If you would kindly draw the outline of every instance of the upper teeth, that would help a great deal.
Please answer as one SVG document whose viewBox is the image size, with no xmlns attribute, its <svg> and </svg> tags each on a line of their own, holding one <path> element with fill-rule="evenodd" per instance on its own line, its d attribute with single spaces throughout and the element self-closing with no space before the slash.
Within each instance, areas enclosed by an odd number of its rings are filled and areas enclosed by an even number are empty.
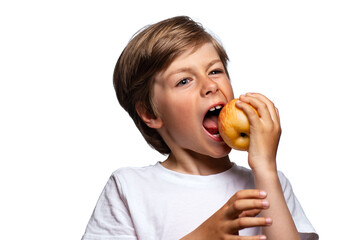
<svg viewBox="0 0 360 240">
<path fill-rule="evenodd" d="M 210 108 L 209 112 L 210 111 L 215 111 L 215 109 L 221 109 L 222 107 L 223 106 L 220 105 Z"/>
</svg>

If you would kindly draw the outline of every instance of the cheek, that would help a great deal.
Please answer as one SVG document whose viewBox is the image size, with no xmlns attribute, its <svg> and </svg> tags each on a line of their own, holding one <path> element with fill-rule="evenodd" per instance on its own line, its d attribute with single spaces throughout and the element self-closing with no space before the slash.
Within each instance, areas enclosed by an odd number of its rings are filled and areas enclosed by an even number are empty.
<svg viewBox="0 0 360 240">
<path fill-rule="evenodd" d="M 154 92 L 154 96 L 152 98 L 152 105 L 154 112 L 157 117 L 163 118 L 164 113 L 163 115 L 165 108 L 166 110 L 166 97 L 165 99 L 164 94 L 158 93 L 155 90 Z"/>
<path fill-rule="evenodd" d="M 227 99 L 229 101 L 233 99 L 234 99 L 234 94 L 232 86 L 230 82 L 230 80 L 227 80 L 223 82 L 223 87 L 224 85 L 223 92 Z"/>
<path fill-rule="evenodd" d="M 175 105 L 175 104 L 168 107 L 169 111 L 169 116 L 168 116 L 170 121 L 169 124 L 170 124 L 176 129 L 181 129 L 181 128 L 185 130 L 188 126 L 190 126 L 192 122 L 192 118 L 194 118 L 194 113 L 193 113 L 190 108 L 194 105 L 188 105 L 188 103 L 183 102 L 185 103 Z"/>
<path fill-rule="evenodd" d="M 194 111 L 194 103 L 189 103 L 185 101 L 178 101 L 174 102 L 168 102 L 167 106 L 163 108 L 166 109 L 166 114 L 163 115 L 163 119 L 166 126 L 168 130 L 172 132 L 172 134 L 176 134 L 177 138 L 182 138 L 179 136 L 184 136 L 194 131 L 194 129 L 196 126 L 196 122 L 195 118 L 196 114 Z"/>
</svg>

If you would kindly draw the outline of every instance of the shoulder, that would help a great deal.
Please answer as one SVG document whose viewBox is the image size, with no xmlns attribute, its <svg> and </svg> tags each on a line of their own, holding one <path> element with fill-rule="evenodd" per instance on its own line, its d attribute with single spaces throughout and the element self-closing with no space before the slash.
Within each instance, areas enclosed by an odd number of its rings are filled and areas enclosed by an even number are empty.
<svg viewBox="0 0 360 240">
<path fill-rule="evenodd" d="M 155 163 L 154 165 L 150 165 L 141 167 L 123 167 L 119 168 L 112 173 L 112 175 L 132 174 L 146 173 L 153 170 L 156 165 Z"/>
<path fill-rule="evenodd" d="M 149 166 L 141 167 L 122 167 L 114 171 L 110 176 L 108 180 L 104 189 L 103 194 L 110 194 L 115 196 L 119 196 L 124 199 L 127 194 L 136 190 L 141 191 L 138 189 L 143 189 L 145 185 L 151 184 L 151 180 L 155 174 L 154 171 L 154 164 Z"/>
<path fill-rule="evenodd" d="M 156 163 L 155 165 L 151 165 L 142 167 L 123 167 L 116 170 L 111 174 L 111 177 L 117 179 L 115 180 L 121 181 L 135 179 L 140 180 L 146 178 L 148 178 L 155 174 Z"/>
</svg>

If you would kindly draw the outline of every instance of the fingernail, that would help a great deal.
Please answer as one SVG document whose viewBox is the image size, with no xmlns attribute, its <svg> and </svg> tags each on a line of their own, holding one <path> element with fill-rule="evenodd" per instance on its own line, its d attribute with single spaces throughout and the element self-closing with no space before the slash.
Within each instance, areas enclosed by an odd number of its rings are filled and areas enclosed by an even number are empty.
<svg viewBox="0 0 360 240">
<path fill-rule="evenodd" d="M 272 219 L 270 218 L 266 218 L 266 220 L 265 220 L 267 225 L 271 225 L 272 223 Z"/>
<path fill-rule="evenodd" d="M 259 191 L 261 192 L 259 193 L 261 197 L 266 197 L 267 196 L 267 192 L 263 191 Z"/>
<path fill-rule="evenodd" d="M 262 203 L 263 207 L 267 208 L 268 206 L 269 208 L 269 202 L 267 200 L 263 200 Z"/>
<path fill-rule="evenodd" d="M 262 240 L 266 240 L 268 238 L 266 236 L 262 235 L 262 237 L 261 235 L 259 239 Z"/>
</svg>

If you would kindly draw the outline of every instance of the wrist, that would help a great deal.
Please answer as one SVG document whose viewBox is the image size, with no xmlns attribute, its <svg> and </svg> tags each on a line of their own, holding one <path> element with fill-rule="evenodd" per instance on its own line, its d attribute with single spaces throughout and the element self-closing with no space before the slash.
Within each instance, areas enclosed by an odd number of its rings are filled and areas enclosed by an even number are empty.
<svg viewBox="0 0 360 240">
<path fill-rule="evenodd" d="M 271 178 L 270 179 L 275 177 L 278 178 L 277 171 L 276 163 L 272 165 L 263 165 L 252 168 L 253 173 L 255 178 L 267 179 Z"/>
<path fill-rule="evenodd" d="M 250 168 L 251 168 L 254 173 L 264 174 L 269 173 L 277 173 L 276 159 L 274 158 L 255 157 L 253 157 L 249 156 L 248 160 Z"/>
</svg>

